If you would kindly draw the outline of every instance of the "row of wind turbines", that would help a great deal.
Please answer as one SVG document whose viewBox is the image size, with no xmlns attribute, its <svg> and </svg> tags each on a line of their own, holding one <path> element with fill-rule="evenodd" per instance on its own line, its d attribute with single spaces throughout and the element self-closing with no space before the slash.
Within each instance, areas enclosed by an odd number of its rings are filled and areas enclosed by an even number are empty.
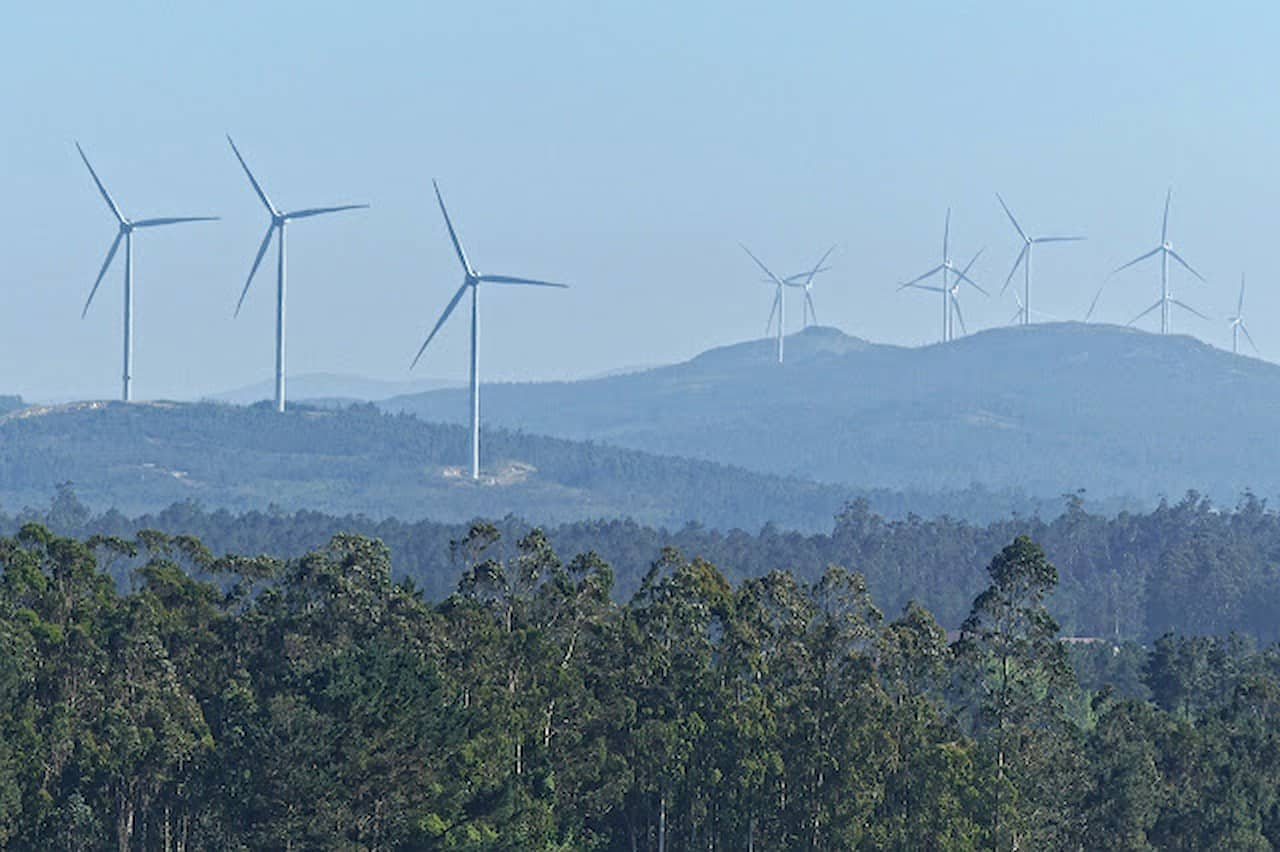
<svg viewBox="0 0 1280 852">
<path fill-rule="evenodd" d="M 270 217 L 266 232 L 258 249 L 235 309 L 238 316 L 256 274 L 274 238 L 277 244 L 277 275 L 275 343 L 275 407 L 280 413 L 285 410 L 286 225 L 293 221 L 340 212 L 367 208 L 369 204 L 348 204 L 283 211 L 273 204 L 232 139 L 227 136 L 232 151 Z M 438 186 L 433 179 L 433 188 L 453 246 L 464 273 L 463 281 L 413 359 L 410 369 L 416 366 L 431 342 L 469 290 L 471 298 L 470 418 L 471 436 L 471 478 L 476 481 L 480 478 L 479 315 L 478 295 L 481 284 L 491 284 L 567 288 L 565 284 L 508 275 L 481 274 L 473 267 L 464 250 L 451 221 Z M 125 216 L 96 173 L 78 142 L 76 147 L 98 190 L 117 222 L 119 230 L 109 249 L 82 311 L 82 319 L 86 314 L 123 241 L 125 248 L 122 401 L 132 402 L 133 364 L 133 232 L 137 229 L 219 220 L 213 216 L 192 216 L 153 218 L 133 220 Z"/>
<path fill-rule="evenodd" d="M 471 478 L 480 478 L 480 433 L 479 294 L 481 285 L 506 285 L 565 288 L 565 284 L 532 278 L 479 273 L 469 260 L 448 213 L 437 183 L 432 184 L 452 245 L 463 272 L 463 279 L 409 365 L 413 369 L 465 296 L 470 295 L 470 383 Z M 368 204 L 347 204 L 282 211 L 270 199 L 230 136 L 227 143 L 270 218 L 234 311 L 238 317 L 254 279 L 274 239 L 277 246 L 275 350 L 275 408 L 282 413 L 286 405 L 285 333 L 286 329 L 286 233 L 288 224 L 297 220 L 366 208 Z M 133 365 L 133 236 L 135 230 L 218 220 L 216 216 L 190 216 L 131 219 L 124 215 L 77 142 L 76 147 L 99 192 L 119 227 L 81 313 L 85 317 L 123 242 L 124 248 L 124 308 L 122 400 L 132 401 Z M 982 250 L 960 268 L 951 257 L 950 209 L 944 220 L 941 263 L 901 285 L 899 289 L 920 289 L 941 295 L 943 341 L 954 339 L 957 323 L 962 334 L 967 334 L 959 302 L 962 284 L 990 295 L 969 275 Z M 777 360 L 783 363 L 787 289 L 795 289 L 803 292 L 802 314 L 805 327 L 818 321 L 812 290 L 816 276 L 829 270 L 828 261 L 835 247 L 828 249 L 810 269 L 780 279 L 746 245 L 742 247 L 776 290 L 765 331 L 768 336 L 776 315 Z M 1161 262 L 1161 298 L 1131 321 L 1135 323 L 1159 308 L 1161 315 L 1160 333 L 1168 333 L 1173 306 L 1205 318 L 1200 312 L 1170 295 L 1168 260 L 1172 259 L 1201 281 L 1206 280 L 1175 251 L 1167 236 L 1171 190 L 1167 195 L 1159 245 L 1113 271 L 1112 275 L 1159 254 Z M 1033 315 L 1046 316 L 1031 308 L 1032 256 L 1036 245 L 1084 240 L 1082 236 L 1029 236 L 997 193 L 997 199 L 1023 244 L 1000 291 L 1003 296 L 1020 269 L 1023 273 L 1021 298 L 1013 291 L 1019 308 L 1011 322 L 1029 324 Z M 1235 316 L 1230 317 L 1234 351 L 1238 352 L 1240 334 L 1257 350 L 1243 319 L 1243 277 Z M 1102 291 L 1100 286 L 1085 319 L 1092 315 Z"/>
<path fill-rule="evenodd" d="M 927 271 L 899 285 L 898 290 L 918 289 L 941 295 L 941 341 L 954 340 L 957 323 L 962 334 L 968 334 L 959 302 L 963 284 L 989 297 L 990 293 L 969 275 L 974 265 L 983 252 L 982 248 L 962 267 L 957 266 L 951 255 L 950 226 L 951 212 L 948 208 L 944 222 L 941 262 Z M 1160 241 L 1156 247 L 1113 270 L 1107 278 L 1158 255 L 1161 266 L 1159 299 L 1127 323 L 1131 326 L 1156 310 L 1160 310 L 1160 334 L 1168 334 L 1171 328 L 1172 309 L 1176 307 L 1207 320 L 1204 314 L 1172 295 L 1169 278 L 1169 263 L 1171 259 L 1200 281 L 1208 283 L 1173 247 L 1168 235 L 1172 189 L 1166 195 Z M 777 315 L 776 348 L 778 363 L 784 362 L 785 293 L 787 289 L 803 289 L 804 328 L 817 318 L 811 290 L 815 277 L 831 268 L 825 264 L 835 248 L 828 249 L 812 268 L 787 277 L 777 277 L 746 245 L 743 249 L 766 276 L 763 280 L 774 287 L 775 293 L 765 331 L 767 337 Z M 1056 319 L 1031 307 L 1032 258 L 1035 247 L 1046 244 L 1084 241 L 1084 236 L 1030 236 L 1022 226 L 998 192 L 996 198 L 1018 236 L 1021 246 L 1000 291 L 1002 297 L 1019 271 L 1023 272 L 1021 297 L 1015 286 L 1013 293 L 1017 307 L 1010 324 L 1030 324 L 1033 316 Z M 1257 347 L 1245 324 L 1243 309 L 1245 281 L 1242 274 L 1235 314 L 1228 318 L 1232 334 L 1232 352 L 1238 354 L 1241 333 L 1255 351 Z M 1085 317 L 1086 321 L 1091 317 L 1106 284 L 1105 280 L 1096 293 Z"/>
</svg>

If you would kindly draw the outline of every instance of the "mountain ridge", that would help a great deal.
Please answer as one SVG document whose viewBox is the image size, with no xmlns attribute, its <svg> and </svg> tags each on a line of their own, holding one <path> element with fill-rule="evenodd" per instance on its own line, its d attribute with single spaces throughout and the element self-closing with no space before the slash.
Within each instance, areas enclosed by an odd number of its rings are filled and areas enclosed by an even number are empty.
<svg viewBox="0 0 1280 852">
<path fill-rule="evenodd" d="M 1197 488 L 1228 500 L 1247 489 L 1280 494 L 1280 463 L 1253 458 L 1260 439 L 1280 431 L 1280 366 L 1218 350 L 1186 336 L 1160 336 L 1118 326 L 1059 323 L 987 330 L 947 343 L 912 348 L 873 343 L 819 326 L 787 337 L 787 364 L 775 364 L 773 340 L 763 339 L 714 348 L 682 363 L 618 377 L 587 381 L 486 385 L 483 422 L 493 426 L 726 463 L 751 470 L 860 487 L 944 490 L 979 485 L 1043 495 L 1084 487 L 1102 496 L 1135 496 L 1151 500 Z M 382 408 L 446 422 L 464 422 L 462 391 L 437 391 L 383 401 Z"/>
</svg>

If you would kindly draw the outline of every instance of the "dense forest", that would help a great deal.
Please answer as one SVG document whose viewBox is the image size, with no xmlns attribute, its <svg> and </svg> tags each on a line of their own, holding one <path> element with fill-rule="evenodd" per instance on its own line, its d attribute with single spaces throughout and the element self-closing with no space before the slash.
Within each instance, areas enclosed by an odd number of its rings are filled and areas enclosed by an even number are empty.
<svg viewBox="0 0 1280 852">
<path fill-rule="evenodd" d="M 31 523 L 0 543 L 0 845 L 14 850 L 199 849 L 733 850 L 956 849 L 1270 849 L 1280 842 L 1280 651 L 1235 639 L 1161 637 L 1149 651 L 1065 642 L 1046 606 L 1058 573 L 1033 541 L 1019 536 L 993 557 L 954 642 L 918 604 L 884 617 L 859 573 L 831 565 L 809 580 L 778 570 L 734 584 L 712 563 L 664 549 L 626 602 L 615 602 L 610 565 L 589 551 L 564 562 L 536 529 L 498 559 L 499 532 L 477 523 L 451 545 L 462 572 L 453 594 L 431 603 L 409 581 L 395 582 L 385 545 L 347 534 L 295 559 L 212 555 L 195 537 L 147 532 L 131 537 L 61 538 Z M 135 564 L 125 591 L 104 571 L 121 560 Z"/>
<path fill-rule="evenodd" d="M 1150 512 L 1109 515 L 1089 510 L 1081 495 L 1064 495 L 1060 511 L 1052 518 L 1013 516 L 981 526 L 948 518 L 887 520 L 862 501 L 849 502 L 828 524 L 827 532 L 807 534 L 767 525 L 753 532 L 688 525 L 675 531 L 624 520 L 586 521 L 545 527 L 547 537 L 560 553 L 598 552 L 613 567 L 615 598 L 625 601 L 639 589 L 651 563 L 669 546 L 717 565 L 735 583 L 785 569 L 802 582 L 814 582 L 831 563 L 862 573 L 872 593 L 887 611 L 897 612 L 913 599 L 926 606 L 947 629 L 958 629 L 985 580 L 985 567 L 994 553 L 1019 534 L 1041 542 L 1062 578 L 1048 605 L 1068 635 L 1146 642 L 1166 632 L 1225 635 L 1234 631 L 1265 643 L 1280 640 L 1280 515 L 1253 494 L 1245 494 L 1234 508 L 1220 508 L 1192 492 L 1175 503 L 1162 503 Z M 451 595 L 463 568 L 448 545 L 465 534 L 468 525 L 280 511 L 233 513 L 180 502 L 157 514 L 128 516 L 116 511 L 94 514 L 65 485 L 47 508 L 0 516 L 0 532 L 14 533 L 24 522 L 44 523 L 60 535 L 84 538 L 94 535 L 132 536 L 141 528 L 196 535 L 215 553 L 263 554 L 288 559 L 322 546 L 335 534 L 349 532 L 381 539 L 391 550 L 395 578 L 407 578 L 432 601 Z M 493 521 L 503 536 L 496 549 L 503 558 L 531 526 L 516 517 Z M 124 560 L 113 568 L 123 583 L 133 565 Z"/>
</svg>

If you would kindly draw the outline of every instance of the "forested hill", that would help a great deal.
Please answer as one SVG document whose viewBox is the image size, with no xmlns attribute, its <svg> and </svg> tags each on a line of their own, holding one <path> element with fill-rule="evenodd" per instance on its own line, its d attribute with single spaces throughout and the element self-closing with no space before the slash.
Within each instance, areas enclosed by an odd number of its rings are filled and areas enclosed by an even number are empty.
<svg viewBox="0 0 1280 852">
<path fill-rule="evenodd" d="M 1261 451 L 1280 433 L 1280 366 L 1218 350 L 1186 336 L 1158 336 L 1120 327 L 1069 323 L 989 330 L 950 343 L 913 349 L 867 343 L 830 328 L 811 328 L 787 339 L 785 366 L 774 363 L 774 342 L 764 339 L 712 350 L 686 363 L 594 381 L 498 385 L 485 389 L 485 417 L 490 424 L 577 439 L 592 439 L 648 451 L 704 458 L 762 471 L 866 487 L 929 489 L 964 488 L 975 482 L 996 489 L 1015 487 L 1042 497 L 1085 487 L 1092 497 L 1130 495 L 1149 500 L 1194 489 L 1231 501 L 1247 487 L 1262 495 L 1280 493 L 1280 455 Z M 467 416 L 464 391 L 441 391 L 389 400 L 384 405 L 435 420 L 456 420 Z"/>
<path fill-rule="evenodd" d="M 176 501 L 196 500 L 207 506 L 243 510 L 280 508 L 449 521 L 516 514 L 541 524 L 588 518 L 631 517 L 643 523 L 678 527 L 690 522 L 721 528 L 757 529 L 769 521 L 791 529 L 823 530 L 848 499 L 861 496 L 886 515 L 922 514 L 985 518 L 1036 511 L 1042 505 L 1021 495 L 979 489 L 940 494 L 891 493 L 817 484 L 717 464 L 498 430 L 486 431 L 484 439 L 485 481 L 477 487 L 460 469 L 469 458 L 469 435 L 463 427 L 424 422 L 412 416 L 387 414 L 368 404 L 326 410 L 296 406 L 281 417 L 268 405 L 244 407 L 213 403 L 94 403 L 26 408 L 0 417 L 0 507 L 12 510 L 47 504 L 59 483 L 72 481 L 80 498 L 92 506 L 134 513 L 158 510 Z"/>
<path fill-rule="evenodd" d="M 79 496 L 90 505 L 130 512 L 151 511 L 184 499 L 234 509 L 299 508 L 376 516 L 427 517 L 448 521 L 514 513 L 544 523 L 590 517 L 634 517 L 646 523 L 682 525 L 690 520 L 713 525 L 757 527 L 769 521 L 807 528 L 825 526 L 851 494 L 848 489 L 747 472 L 708 462 L 656 457 L 640 452 L 499 431 L 485 434 L 486 478 L 477 486 L 457 467 L 469 459 L 469 436 L 464 428 L 423 422 L 409 415 L 388 415 L 369 405 L 333 410 L 294 408 L 282 416 L 269 406 L 169 403 L 124 404 L 112 402 L 25 409 L 0 419 L 0 505 L 12 509 L 47 503 L 57 483 L 72 481 Z"/>
</svg>

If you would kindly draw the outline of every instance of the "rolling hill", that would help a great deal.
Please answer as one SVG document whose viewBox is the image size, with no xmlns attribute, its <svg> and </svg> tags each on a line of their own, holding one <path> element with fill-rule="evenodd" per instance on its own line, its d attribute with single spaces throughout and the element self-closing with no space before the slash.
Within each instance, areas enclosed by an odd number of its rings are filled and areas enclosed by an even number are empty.
<svg viewBox="0 0 1280 852">
<path fill-rule="evenodd" d="M 813 327 L 788 339 L 786 365 L 774 363 L 772 341 L 759 340 L 713 349 L 685 363 L 591 381 L 494 385 L 485 388 L 486 425 L 715 461 L 758 471 L 857 487 L 937 491 L 979 485 L 1045 496 L 1085 487 L 1092 497 L 1131 497 L 1146 500 L 1196 489 L 1229 501 L 1249 487 L 1262 495 L 1280 493 L 1280 457 L 1269 451 L 1280 431 L 1280 366 L 1227 353 L 1185 336 L 1160 336 L 1113 326 L 1064 323 L 989 330 L 946 344 L 907 348 L 869 343 L 829 328 Z M 444 390 L 389 399 L 383 407 L 433 420 L 461 422 L 466 413 L 465 390 Z"/>
<path fill-rule="evenodd" d="M 630 517 L 649 523 L 677 527 L 691 521 L 714 526 L 757 528 L 770 521 L 805 530 L 824 529 L 853 493 L 846 488 L 748 472 L 715 463 L 659 457 L 636 451 L 498 431 L 485 434 L 486 479 L 474 484 L 457 464 L 469 457 L 467 430 L 382 412 L 370 405 L 333 409 L 295 407 L 281 417 L 267 404 L 244 407 L 213 403 L 144 403 L 92 402 L 49 407 L 28 407 L 0 417 L 0 507 L 10 510 L 45 504 L 58 485 L 69 481 L 87 505 L 132 513 L 153 511 L 176 501 L 193 500 L 213 508 L 307 510 L 454 521 L 514 514 L 543 523 L 591 518 Z"/>
</svg>

